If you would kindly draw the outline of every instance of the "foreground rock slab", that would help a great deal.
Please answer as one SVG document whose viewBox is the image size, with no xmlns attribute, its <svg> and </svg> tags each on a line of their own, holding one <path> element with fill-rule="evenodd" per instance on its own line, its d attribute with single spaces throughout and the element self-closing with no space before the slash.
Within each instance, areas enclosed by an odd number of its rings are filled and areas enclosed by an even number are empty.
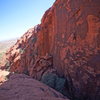
<svg viewBox="0 0 100 100">
<path fill-rule="evenodd" d="M 28 76 L 21 74 L 14 74 L 10 76 L 9 80 L 4 83 L 0 86 L 0 100 L 70 100 L 68 99 L 67 99 L 61 94 L 50 88 L 42 83 L 39 83 L 41 82 L 35 80 Z"/>
</svg>

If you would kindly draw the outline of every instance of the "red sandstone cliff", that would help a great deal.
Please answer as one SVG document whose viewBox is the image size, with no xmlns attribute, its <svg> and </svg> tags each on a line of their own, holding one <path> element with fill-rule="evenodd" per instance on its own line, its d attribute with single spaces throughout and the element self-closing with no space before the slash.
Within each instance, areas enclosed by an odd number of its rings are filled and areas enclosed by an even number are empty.
<svg viewBox="0 0 100 100">
<path fill-rule="evenodd" d="M 7 53 L 7 58 L 8 62 L 6 66 L 6 67 L 10 68 L 10 71 L 19 73 L 23 73 L 28 74 L 37 79 L 40 81 L 45 72 L 52 71 L 52 69 L 55 69 L 57 73 L 61 76 L 63 76 L 67 79 L 68 83 L 68 87 L 71 89 L 67 89 L 67 91 L 72 93 L 73 98 L 78 98 L 88 100 L 99 100 L 100 94 L 100 62 L 100 0 L 56 0 L 56 1 L 52 7 L 46 11 L 41 21 L 41 24 L 27 31 Z"/>
</svg>

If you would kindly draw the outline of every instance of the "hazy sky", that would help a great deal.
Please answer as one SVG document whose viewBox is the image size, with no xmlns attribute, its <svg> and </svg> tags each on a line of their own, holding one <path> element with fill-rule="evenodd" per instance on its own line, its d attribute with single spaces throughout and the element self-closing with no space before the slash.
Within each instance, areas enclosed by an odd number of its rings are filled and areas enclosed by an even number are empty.
<svg viewBox="0 0 100 100">
<path fill-rule="evenodd" d="M 42 17 L 45 11 L 50 7 L 51 7 L 55 0 L 0 0 L 0 41 L 3 40 L 4 40 L 12 38 L 18 37 L 24 34 L 27 30 L 35 25 L 39 24 Z"/>
</svg>

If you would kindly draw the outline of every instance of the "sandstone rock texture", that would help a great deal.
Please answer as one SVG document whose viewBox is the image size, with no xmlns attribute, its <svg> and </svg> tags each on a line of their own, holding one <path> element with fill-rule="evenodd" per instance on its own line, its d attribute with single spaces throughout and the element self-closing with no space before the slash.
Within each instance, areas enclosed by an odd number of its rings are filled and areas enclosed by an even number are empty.
<svg viewBox="0 0 100 100">
<path fill-rule="evenodd" d="M 29 75 L 35 78 L 36 79 L 41 80 L 42 75 L 47 71 L 52 71 L 50 70 L 55 69 L 58 74 L 62 77 L 63 75 L 67 80 L 67 86 L 66 90 L 68 94 L 69 93 L 72 98 L 70 99 L 89 100 L 100 100 L 100 0 L 56 0 L 54 4 L 51 8 L 46 11 L 41 21 L 41 24 L 36 26 L 33 28 L 27 31 L 7 53 L 7 58 L 8 62 L 6 66 L 6 68 L 10 68 L 10 71 L 20 73 L 24 73 Z"/>
<path fill-rule="evenodd" d="M 0 85 L 4 83 L 6 80 L 7 82 L 7 75 L 9 75 L 9 72 L 4 70 L 0 70 Z"/>
<path fill-rule="evenodd" d="M 11 75 L 9 80 L 4 83 L 0 86 L 0 100 L 70 100 L 68 99 L 61 94 L 59 93 L 47 86 L 42 83 L 39 83 L 41 82 L 35 80 L 28 76 L 23 74 L 15 74 Z"/>
</svg>

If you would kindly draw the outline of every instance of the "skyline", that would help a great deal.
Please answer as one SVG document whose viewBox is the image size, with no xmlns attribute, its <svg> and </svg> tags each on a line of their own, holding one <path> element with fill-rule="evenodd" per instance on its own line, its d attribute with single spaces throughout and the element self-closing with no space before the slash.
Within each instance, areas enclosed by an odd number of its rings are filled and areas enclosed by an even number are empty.
<svg viewBox="0 0 100 100">
<path fill-rule="evenodd" d="M 38 24 L 40 24 L 41 20 L 42 17 L 46 10 L 52 6 L 55 0 L 42 0 L 42 3 L 41 0 L 0 0 L 0 41 L 2 41 L 12 39 L 17 37 L 21 37 L 27 30 L 33 27 Z"/>
</svg>

